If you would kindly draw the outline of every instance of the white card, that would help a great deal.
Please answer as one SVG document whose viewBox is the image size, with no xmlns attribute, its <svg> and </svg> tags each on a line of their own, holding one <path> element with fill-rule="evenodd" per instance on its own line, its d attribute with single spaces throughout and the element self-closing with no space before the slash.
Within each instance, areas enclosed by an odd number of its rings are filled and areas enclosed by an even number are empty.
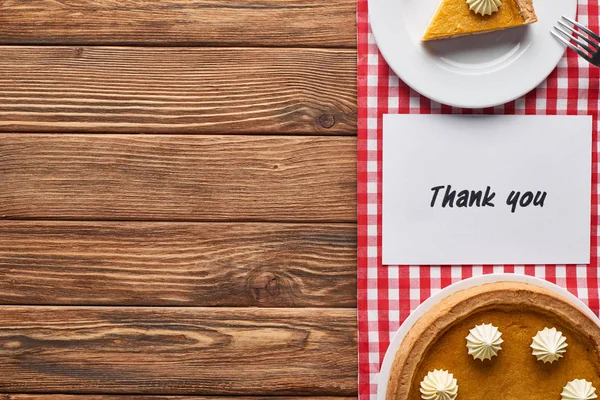
<svg viewBox="0 0 600 400">
<path fill-rule="evenodd" d="M 497 264 L 586 264 L 590 262 L 591 185 L 591 116 L 475 116 L 453 115 L 383 115 L 383 195 L 382 260 L 384 265 Z"/>
</svg>

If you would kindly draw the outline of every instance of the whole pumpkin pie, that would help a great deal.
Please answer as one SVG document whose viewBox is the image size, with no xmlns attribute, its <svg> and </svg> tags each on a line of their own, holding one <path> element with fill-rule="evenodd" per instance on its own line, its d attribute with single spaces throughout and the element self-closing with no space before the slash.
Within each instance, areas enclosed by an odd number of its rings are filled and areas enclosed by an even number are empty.
<svg viewBox="0 0 600 400">
<path fill-rule="evenodd" d="M 600 326 L 576 306 L 549 290 L 528 284 L 516 282 L 498 282 L 467 289 L 451 295 L 425 313 L 414 325 L 403 340 L 394 360 L 387 389 L 387 400 L 421 400 L 421 384 L 431 371 L 449 371 L 458 384 L 458 399 L 479 400 L 502 399 L 559 400 L 564 386 L 575 380 L 585 380 L 596 388 L 600 388 Z M 492 324 L 502 335 L 502 348 L 492 357 L 483 360 L 473 357 L 466 345 L 468 336 L 472 328 L 483 324 Z M 547 327 L 560 331 L 567 341 L 566 351 L 555 362 L 543 362 L 532 354 L 532 338 Z"/>
<path fill-rule="evenodd" d="M 531 0 L 470 0 L 471 5 L 465 0 L 443 0 L 431 21 L 429 26 L 423 37 L 424 41 L 443 39 L 467 35 L 478 34 L 522 26 L 537 22 L 537 17 Z M 494 13 L 483 15 L 476 12 L 478 6 L 485 7 L 485 2 L 490 2 L 490 6 L 494 6 Z"/>
</svg>

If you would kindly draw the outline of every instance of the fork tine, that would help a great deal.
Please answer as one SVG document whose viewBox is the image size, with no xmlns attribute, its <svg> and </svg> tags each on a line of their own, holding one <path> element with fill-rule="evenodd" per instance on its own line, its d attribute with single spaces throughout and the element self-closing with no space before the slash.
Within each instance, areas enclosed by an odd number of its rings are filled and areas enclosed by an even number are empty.
<svg viewBox="0 0 600 400">
<path fill-rule="evenodd" d="M 554 28 L 559 32 L 566 36 L 566 38 L 570 39 L 574 41 L 579 44 L 581 48 L 582 48 L 592 55 L 599 49 L 596 48 L 592 49 L 588 46 L 582 41 L 571 35 L 567 32 L 560 28 L 555 26 Z"/>
<path fill-rule="evenodd" d="M 574 51 L 583 58 L 588 61 L 590 61 L 591 57 L 580 49 L 575 46 L 558 34 L 554 31 L 550 32 L 558 39 Z"/>
<path fill-rule="evenodd" d="M 599 44 L 594 42 L 580 32 L 576 30 L 572 27 L 559 20 L 558 24 L 567 29 L 574 34 L 583 39 L 588 43 L 593 46 L 596 50 L 599 46 Z M 556 28 L 559 30 L 561 29 Z"/>
<path fill-rule="evenodd" d="M 600 36 L 599 36 L 595 33 L 585 26 L 565 16 L 562 16 L 563 20 L 564 19 L 575 26 L 576 26 L 598 41 L 600 41 Z"/>
</svg>

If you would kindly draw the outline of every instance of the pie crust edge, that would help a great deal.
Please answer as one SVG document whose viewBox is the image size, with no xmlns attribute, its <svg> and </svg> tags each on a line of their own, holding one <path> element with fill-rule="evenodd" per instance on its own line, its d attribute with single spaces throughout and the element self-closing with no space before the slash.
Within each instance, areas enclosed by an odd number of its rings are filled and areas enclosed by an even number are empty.
<svg viewBox="0 0 600 400">
<path fill-rule="evenodd" d="M 538 21 L 537 16 L 534 10 L 533 4 L 533 0 L 515 0 L 524 19 L 526 24 L 530 24 L 534 23 Z"/>
</svg>

